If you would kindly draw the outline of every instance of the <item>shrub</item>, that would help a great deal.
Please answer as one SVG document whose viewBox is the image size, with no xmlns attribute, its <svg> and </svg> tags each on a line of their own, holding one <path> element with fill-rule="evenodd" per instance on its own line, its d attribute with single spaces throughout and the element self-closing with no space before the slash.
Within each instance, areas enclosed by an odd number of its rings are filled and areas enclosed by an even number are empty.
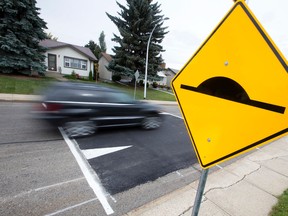
<svg viewBox="0 0 288 216">
<path fill-rule="evenodd" d="M 121 80 L 121 75 L 117 74 L 116 74 L 112 76 L 112 81 L 117 82 Z"/>
<path fill-rule="evenodd" d="M 89 81 L 92 81 L 93 79 L 92 69 L 91 71 L 90 69 L 89 76 Z"/>
<path fill-rule="evenodd" d="M 78 78 L 77 77 L 77 75 L 74 70 L 73 70 L 71 74 L 71 78 L 74 79 Z"/>
<path fill-rule="evenodd" d="M 144 86 L 144 81 L 143 80 L 139 80 L 138 85 L 142 87 Z"/>
<path fill-rule="evenodd" d="M 144 87 L 144 81 L 143 80 L 139 80 L 138 85 L 142 87 Z M 149 85 L 149 84 L 148 81 L 146 86 L 148 89 Z"/>
<path fill-rule="evenodd" d="M 158 87 L 158 83 L 157 82 L 153 82 L 152 85 L 153 88 L 157 88 Z"/>
</svg>

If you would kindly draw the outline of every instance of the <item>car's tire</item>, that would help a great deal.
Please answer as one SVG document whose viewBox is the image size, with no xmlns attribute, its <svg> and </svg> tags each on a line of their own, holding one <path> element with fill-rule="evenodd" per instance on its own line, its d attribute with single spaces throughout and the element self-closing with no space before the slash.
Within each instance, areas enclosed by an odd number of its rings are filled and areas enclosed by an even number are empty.
<svg viewBox="0 0 288 216">
<path fill-rule="evenodd" d="M 63 128 L 65 131 L 68 137 L 74 138 L 79 137 L 91 135 L 95 133 L 97 128 L 97 126 L 95 122 L 91 121 L 73 121 L 71 122 L 67 122 L 63 124 Z"/>
<path fill-rule="evenodd" d="M 143 119 L 145 120 L 143 120 L 141 125 L 143 129 L 148 130 L 159 128 L 161 126 L 162 120 L 159 116 L 148 116 Z"/>
</svg>

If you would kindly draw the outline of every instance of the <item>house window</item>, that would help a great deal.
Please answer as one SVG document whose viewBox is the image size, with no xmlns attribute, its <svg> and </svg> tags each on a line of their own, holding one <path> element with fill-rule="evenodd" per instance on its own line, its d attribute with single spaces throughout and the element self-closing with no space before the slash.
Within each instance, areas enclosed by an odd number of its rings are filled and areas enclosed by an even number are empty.
<svg viewBox="0 0 288 216">
<path fill-rule="evenodd" d="M 87 60 L 78 59 L 69 57 L 64 57 L 64 66 L 70 68 L 78 69 L 87 70 Z"/>
<path fill-rule="evenodd" d="M 86 71 L 87 67 L 87 61 L 81 61 L 81 69 L 85 69 Z"/>
<path fill-rule="evenodd" d="M 64 60 L 64 66 L 67 67 L 71 67 L 70 58 L 65 57 Z"/>
</svg>

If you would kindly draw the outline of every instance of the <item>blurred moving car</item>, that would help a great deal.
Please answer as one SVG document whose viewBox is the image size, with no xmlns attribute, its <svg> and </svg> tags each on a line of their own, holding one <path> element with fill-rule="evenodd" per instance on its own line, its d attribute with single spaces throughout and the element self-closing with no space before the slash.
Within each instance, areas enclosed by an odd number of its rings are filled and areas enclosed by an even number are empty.
<svg viewBox="0 0 288 216">
<path fill-rule="evenodd" d="M 61 126 L 66 132 L 69 137 L 78 137 L 93 134 L 99 128 L 104 127 L 127 126 L 141 126 L 145 129 L 154 129 L 160 127 L 162 119 L 159 108 L 151 104 L 144 102 L 134 100 L 128 95 L 118 90 L 100 86 L 96 84 L 77 83 L 69 82 L 59 82 L 53 84 L 45 90 L 43 101 L 34 108 L 33 112 L 33 116 L 39 119 L 44 119 L 57 126 Z"/>
</svg>

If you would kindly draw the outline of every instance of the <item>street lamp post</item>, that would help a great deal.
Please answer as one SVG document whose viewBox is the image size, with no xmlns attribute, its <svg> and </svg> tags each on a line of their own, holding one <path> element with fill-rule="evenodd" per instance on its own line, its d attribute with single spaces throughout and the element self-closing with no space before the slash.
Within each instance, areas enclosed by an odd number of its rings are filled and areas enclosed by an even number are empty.
<svg viewBox="0 0 288 216">
<path fill-rule="evenodd" d="M 146 99 L 147 84 L 147 80 L 148 64 L 148 59 L 149 47 L 151 38 L 154 31 L 157 25 L 155 25 L 150 34 L 147 45 L 146 58 L 145 74 L 144 87 L 144 99 Z"/>
</svg>

